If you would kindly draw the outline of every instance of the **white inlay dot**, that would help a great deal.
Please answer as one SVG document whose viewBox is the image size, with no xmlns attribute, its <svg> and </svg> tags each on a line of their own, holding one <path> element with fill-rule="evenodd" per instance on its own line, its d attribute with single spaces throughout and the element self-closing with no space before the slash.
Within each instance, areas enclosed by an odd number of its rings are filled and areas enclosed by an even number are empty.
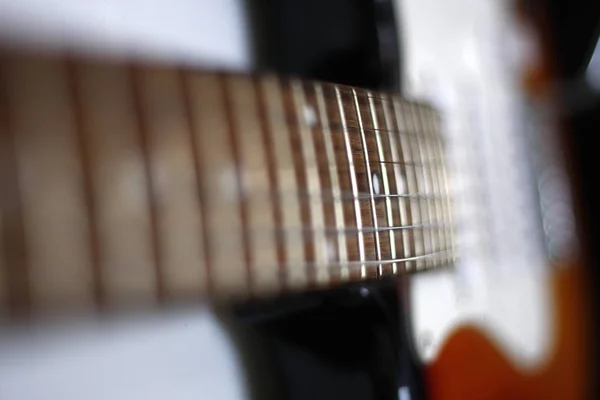
<svg viewBox="0 0 600 400">
<path fill-rule="evenodd" d="M 373 173 L 372 179 L 373 193 L 379 195 L 381 192 L 381 188 L 379 180 L 377 173 Z"/>
<path fill-rule="evenodd" d="M 317 121 L 317 117 L 314 108 L 310 106 L 306 105 L 304 105 L 303 110 L 303 117 L 305 122 L 307 126 L 312 127 L 316 125 Z"/>
</svg>

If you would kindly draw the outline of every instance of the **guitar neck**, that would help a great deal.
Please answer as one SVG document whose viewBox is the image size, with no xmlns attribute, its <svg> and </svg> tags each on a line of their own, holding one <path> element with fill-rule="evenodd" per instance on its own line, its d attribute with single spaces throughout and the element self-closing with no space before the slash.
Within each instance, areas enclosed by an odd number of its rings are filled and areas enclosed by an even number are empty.
<svg viewBox="0 0 600 400">
<path fill-rule="evenodd" d="M 274 295 L 287 291 L 326 287 L 353 281 L 379 278 L 452 264 L 454 253 L 449 191 L 437 113 L 429 106 L 406 101 L 394 95 L 330 84 L 267 76 L 234 75 L 178 69 L 47 57 L 3 54 L 0 65 L 0 309 L 16 312 L 61 308 L 109 307 L 206 298 L 224 299 Z"/>
</svg>

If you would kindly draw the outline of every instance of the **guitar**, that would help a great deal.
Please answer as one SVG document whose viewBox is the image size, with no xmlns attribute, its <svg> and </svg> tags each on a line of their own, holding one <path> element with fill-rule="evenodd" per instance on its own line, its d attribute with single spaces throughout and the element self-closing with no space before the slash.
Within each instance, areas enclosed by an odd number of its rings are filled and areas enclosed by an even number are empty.
<svg viewBox="0 0 600 400">
<path fill-rule="evenodd" d="M 483 221 L 462 215 L 461 210 L 478 209 L 471 202 L 486 189 L 495 195 L 517 194 L 532 181 L 510 182 L 500 189 L 493 171 L 470 192 L 460 191 L 466 171 L 486 170 L 480 164 L 452 165 L 457 158 L 453 144 L 465 142 L 465 137 L 444 136 L 453 122 L 466 120 L 415 83 L 412 94 L 437 102 L 447 119 L 425 103 L 403 100 L 396 95 L 331 84 L 290 79 L 225 74 L 172 67 L 167 63 L 153 66 L 7 51 L 2 56 L 2 224 L 1 304 L 8 321 L 14 317 L 54 313 L 88 314 L 93 310 L 143 310 L 166 304 L 228 303 L 280 296 L 289 292 L 313 291 L 410 273 L 410 301 L 415 349 L 424 364 L 425 379 L 431 398 L 584 397 L 585 389 L 584 331 L 581 266 L 573 240 L 555 248 L 535 247 L 537 231 L 490 232 L 462 224 Z M 481 207 L 493 227 L 520 219 L 535 226 L 540 221 L 511 205 L 509 195 L 494 213 Z M 465 242 L 469 234 L 496 238 L 505 260 L 489 257 L 490 241 Z M 506 173 L 493 153 L 508 154 L 506 148 L 489 145 L 477 155 Z M 540 218 L 543 224 L 553 219 L 552 209 Z M 477 114 L 477 100 L 463 108 Z M 560 165 L 554 158 L 541 167 Z M 489 102 L 488 92 L 476 99 Z M 501 132 L 496 140 L 510 138 Z M 513 234 L 517 243 L 506 240 Z"/>
</svg>

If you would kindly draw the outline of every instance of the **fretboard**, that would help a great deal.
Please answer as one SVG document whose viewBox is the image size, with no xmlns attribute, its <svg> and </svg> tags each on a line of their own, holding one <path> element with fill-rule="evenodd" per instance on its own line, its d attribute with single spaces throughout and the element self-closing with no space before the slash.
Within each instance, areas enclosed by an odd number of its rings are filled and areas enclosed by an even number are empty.
<svg viewBox="0 0 600 400">
<path fill-rule="evenodd" d="M 47 57 L 4 54 L 0 60 L 0 310 L 22 312 L 61 308 L 108 308 L 176 301 L 250 298 L 325 287 L 450 265 L 454 259 L 451 209 L 438 114 L 429 106 L 406 101 L 397 96 L 338 85 L 267 76 L 232 75 L 202 71 Z"/>
</svg>

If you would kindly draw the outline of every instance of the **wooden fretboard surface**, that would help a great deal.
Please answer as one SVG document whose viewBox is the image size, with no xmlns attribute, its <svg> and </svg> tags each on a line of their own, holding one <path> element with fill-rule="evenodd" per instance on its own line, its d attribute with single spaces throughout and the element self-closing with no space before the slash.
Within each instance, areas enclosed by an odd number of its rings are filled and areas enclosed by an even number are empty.
<svg viewBox="0 0 600 400">
<path fill-rule="evenodd" d="M 452 222 L 443 147 L 435 111 L 426 105 L 404 101 L 396 96 L 335 85 L 266 76 L 246 76 L 51 57 L 2 54 L 0 61 L 0 310 L 13 313 L 68 308 L 107 308 L 194 299 L 256 297 L 375 278 L 447 265 L 453 261 Z"/>
</svg>

